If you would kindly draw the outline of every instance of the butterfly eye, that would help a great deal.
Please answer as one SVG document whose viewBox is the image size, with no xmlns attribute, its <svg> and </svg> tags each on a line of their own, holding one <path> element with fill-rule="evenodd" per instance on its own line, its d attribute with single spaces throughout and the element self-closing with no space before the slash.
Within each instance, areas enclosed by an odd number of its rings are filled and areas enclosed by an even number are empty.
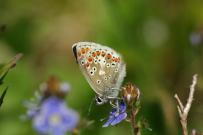
<svg viewBox="0 0 203 135">
<path fill-rule="evenodd" d="M 117 69 L 116 67 L 115 72 L 118 72 L 118 68 Z"/>
<path fill-rule="evenodd" d="M 104 100 L 100 97 L 96 97 L 95 99 L 97 104 L 100 105 L 104 104 Z"/>
<path fill-rule="evenodd" d="M 106 64 L 106 60 L 104 60 L 103 63 Z"/>
</svg>

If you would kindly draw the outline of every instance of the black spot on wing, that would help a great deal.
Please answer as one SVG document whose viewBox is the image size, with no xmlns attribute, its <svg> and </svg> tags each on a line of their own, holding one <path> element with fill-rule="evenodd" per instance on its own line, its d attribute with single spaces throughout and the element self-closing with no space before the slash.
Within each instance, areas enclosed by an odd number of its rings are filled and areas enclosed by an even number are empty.
<svg viewBox="0 0 203 135">
<path fill-rule="evenodd" d="M 72 48 L 72 50 L 74 54 L 77 64 L 78 63 L 77 58 L 77 47 L 76 49 L 77 45 L 74 45 Z"/>
</svg>

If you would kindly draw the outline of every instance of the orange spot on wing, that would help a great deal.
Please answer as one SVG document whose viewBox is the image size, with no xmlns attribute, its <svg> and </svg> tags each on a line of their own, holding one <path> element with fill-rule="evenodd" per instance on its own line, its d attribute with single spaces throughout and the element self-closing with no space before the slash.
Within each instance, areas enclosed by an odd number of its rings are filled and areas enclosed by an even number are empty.
<svg viewBox="0 0 203 135">
<path fill-rule="evenodd" d="M 106 54 L 103 50 L 101 54 L 103 56 L 103 58 Z"/>
<path fill-rule="evenodd" d="M 118 62 L 120 62 L 120 57 L 116 58 L 118 59 Z"/>
<path fill-rule="evenodd" d="M 111 59 L 112 57 L 112 55 L 108 53 L 106 56 L 107 59 Z"/>
<path fill-rule="evenodd" d="M 90 65 L 88 62 L 84 65 L 87 67 L 91 66 Z"/>
<path fill-rule="evenodd" d="M 83 53 L 84 55 L 86 51 L 83 47 L 81 50 L 82 55 Z"/>
<path fill-rule="evenodd" d="M 96 51 L 97 56 L 98 56 L 102 53 L 100 51 Z"/>
<path fill-rule="evenodd" d="M 87 52 L 91 49 L 88 47 L 84 50 Z"/>
<path fill-rule="evenodd" d="M 96 52 L 92 52 L 92 56 L 95 57 L 96 57 Z"/>
<path fill-rule="evenodd" d="M 90 56 L 88 59 L 89 62 L 92 62 L 93 60 L 92 56 L 91 58 Z"/>
<path fill-rule="evenodd" d="M 118 62 L 118 58 L 114 58 L 114 61 L 117 62 Z"/>
</svg>

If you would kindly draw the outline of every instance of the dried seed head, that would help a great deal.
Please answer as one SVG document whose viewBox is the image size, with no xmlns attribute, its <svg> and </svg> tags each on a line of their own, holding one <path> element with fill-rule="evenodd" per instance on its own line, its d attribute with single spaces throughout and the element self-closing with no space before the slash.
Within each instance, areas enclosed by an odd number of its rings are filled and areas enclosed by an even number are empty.
<svg viewBox="0 0 203 135">
<path fill-rule="evenodd" d="M 139 90 L 136 86 L 131 83 L 127 83 L 123 88 L 122 86 L 122 95 L 127 104 L 132 104 L 139 100 L 140 95 L 140 91 Z"/>
</svg>

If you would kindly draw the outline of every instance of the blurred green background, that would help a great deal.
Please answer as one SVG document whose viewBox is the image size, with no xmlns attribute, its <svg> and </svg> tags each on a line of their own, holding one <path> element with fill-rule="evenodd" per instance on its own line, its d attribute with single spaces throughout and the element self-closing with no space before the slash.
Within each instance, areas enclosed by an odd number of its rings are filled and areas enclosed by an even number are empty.
<svg viewBox="0 0 203 135">
<path fill-rule="evenodd" d="M 0 62 L 5 62 L 19 52 L 24 53 L 24 57 L 19 62 L 16 68 L 11 71 L 6 78 L 4 86 L 1 88 L 0 93 L 2 93 L 3 87 L 9 85 L 9 90 L 5 98 L 5 102 L 0 110 L 0 135 L 33 135 L 37 134 L 33 130 L 29 121 L 25 122 L 20 121 L 19 116 L 25 113 L 25 109 L 22 105 L 22 101 L 33 96 L 35 90 L 37 90 L 40 83 L 46 81 L 50 75 L 56 75 L 63 81 L 68 81 L 71 86 L 71 91 L 67 98 L 67 104 L 79 112 L 82 116 L 96 122 L 88 128 L 81 131 L 81 135 L 116 135 L 131 134 L 130 124 L 125 121 L 114 127 L 102 128 L 102 124 L 101 119 L 106 117 L 110 108 L 108 105 L 100 106 L 93 105 L 90 116 L 87 116 L 88 109 L 94 94 L 90 87 L 82 75 L 74 59 L 71 48 L 72 44 L 79 41 L 91 41 L 110 46 L 122 54 L 127 64 L 127 74 L 124 83 L 129 82 L 135 83 L 141 91 L 141 101 L 142 107 L 138 117 L 145 117 L 153 131 L 143 130 L 143 135 L 173 135 L 181 133 L 181 128 L 174 98 L 174 94 L 177 92 L 182 100 L 186 101 L 193 74 L 198 73 L 198 85 L 193 106 L 188 120 L 190 130 L 194 128 L 199 131 L 203 131 L 203 53 L 203 0 L 157 0 L 153 1 L 145 0 L 87 0 L 89 1 L 78 0 L 74 1 L 68 0 L 0 0 Z"/>
</svg>

